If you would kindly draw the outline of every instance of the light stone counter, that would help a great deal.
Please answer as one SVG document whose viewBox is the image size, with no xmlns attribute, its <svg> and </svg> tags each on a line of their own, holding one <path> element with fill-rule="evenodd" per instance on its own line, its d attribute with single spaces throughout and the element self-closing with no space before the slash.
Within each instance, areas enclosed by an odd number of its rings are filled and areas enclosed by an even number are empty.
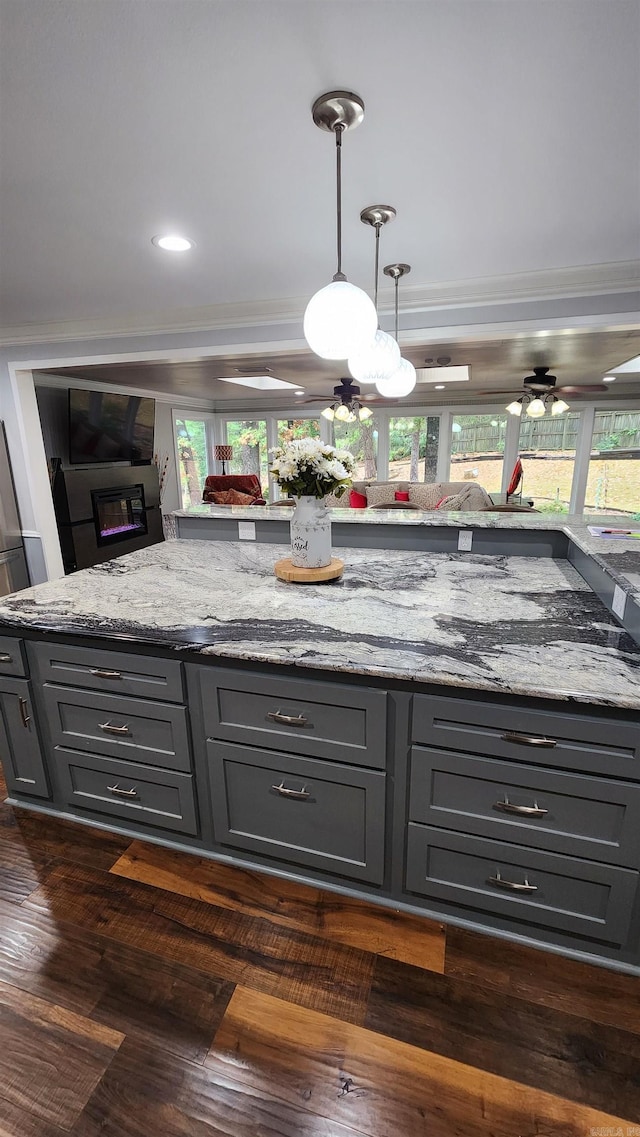
<svg viewBox="0 0 640 1137">
<path fill-rule="evenodd" d="M 618 515 L 593 516 L 561 514 L 553 515 L 541 513 L 461 512 L 444 513 L 439 511 L 356 509 L 331 509 L 332 521 L 357 526 L 371 526 L 434 527 L 559 532 L 564 534 L 603 568 L 615 583 L 627 593 L 640 599 L 640 539 L 594 537 L 589 532 L 588 525 L 640 529 L 640 522 L 628 521 Z M 269 521 L 290 520 L 292 507 L 241 506 L 237 507 L 201 504 L 173 512 L 172 517 L 201 519 L 205 524 L 207 519 Z"/>
<path fill-rule="evenodd" d="M 288 553 L 286 547 L 244 542 L 168 541 L 0 600 L 0 624 L 8 631 L 29 629 L 167 646 L 179 651 L 458 687 L 640 709 L 640 647 L 617 623 L 573 567 L 564 560 L 393 550 L 340 549 L 346 567 L 342 581 L 326 585 L 296 585 L 279 582 L 273 575 L 273 562 Z M 458 516 L 450 524 L 469 524 L 468 514 L 461 523 Z M 518 515 L 506 515 L 512 524 Z"/>
</svg>

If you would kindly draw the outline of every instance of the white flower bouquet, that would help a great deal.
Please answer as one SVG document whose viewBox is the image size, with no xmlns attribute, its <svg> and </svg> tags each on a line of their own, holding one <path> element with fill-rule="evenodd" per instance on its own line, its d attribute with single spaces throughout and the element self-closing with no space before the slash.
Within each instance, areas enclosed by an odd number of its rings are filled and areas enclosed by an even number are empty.
<svg viewBox="0 0 640 1137">
<path fill-rule="evenodd" d="M 306 438 L 289 442 L 283 447 L 271 449 L 272 462 L 270 471 L 279 486 L 289 494 L 298 497 L 308 496 L 320 499 L 331 493 L 340 497 L 351 484 L 351 477 L 355 469 L 355 461 L 351 453 L 323 443 L 319 440 Z"/>
</svg>

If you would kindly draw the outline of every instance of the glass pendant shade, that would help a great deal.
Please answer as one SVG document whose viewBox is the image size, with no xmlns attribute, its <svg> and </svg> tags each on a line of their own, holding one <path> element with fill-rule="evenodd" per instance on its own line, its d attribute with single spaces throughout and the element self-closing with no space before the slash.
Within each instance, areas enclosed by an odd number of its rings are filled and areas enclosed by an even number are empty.
<svg viewBox="0 0 640 1137">
<path fill-rule="evenodd" d="M 375 336 L 378 324 L 376 309 L 370 297 L 361 289 L 345 281 L 333 281 L 313 295 L 307 306 L 304 318 L 304 335 L 312 351 L 323 359 L 344 360 L 368 348 Z"/>
<path fill-rule="evenodd" d="M 344 404 L 340 404 L 335 411 L 335 419 L 339 421 L 345 422 L 350 421 L 351 412 L 348 406 Z"/>
<path fill-rule="evenodd" d="M 507 405 L 506 409 L 509 414 L 516 416 L 521 416 L 522 412 L 522 404 L 521 400 L 517 400 Z"/>
<path fill-rule="evenodd" d="M 555 416 L 566 412 L 570 409 L 568 404 L 559 398 L 558 400 L 553 403 L 551 410 L 552 415 Z"/>
<path fill-rule="evenodd" d="M 400 364 L 400 349 L 395 339 L 387 333 L 378 328 L 372 343 L 363 351 L 348 358 L 348 368 L 353 378 L 360 383 L 371 383 L 390 378 L 398 368 Z"/>
<path fill-rule="evenodd" d="M 378 380 L 376 384 L 376 389 L 384 398 L 396 398 L 403 397 L 411 393 L 415 386 L 417 377 L 415 367 L 408 360 L 401 358 L 399 367 L 390 378 Z"/>
<path fill-rule="evenodd" d="M 545 412 L 545 407 L 543 401 L 538 398 L 534 398 L 529 404 L 526 409 L 526 414 L 532 418 L 539 418 L 544 416 Z"/>
<path fill-rule="evenodd" d="M 334 421 L 333 420 L 335 416 L 335 411 L 333 406 L 330 406 L 321 411 L 321 415 L 330 421 Z"/>
</svg>

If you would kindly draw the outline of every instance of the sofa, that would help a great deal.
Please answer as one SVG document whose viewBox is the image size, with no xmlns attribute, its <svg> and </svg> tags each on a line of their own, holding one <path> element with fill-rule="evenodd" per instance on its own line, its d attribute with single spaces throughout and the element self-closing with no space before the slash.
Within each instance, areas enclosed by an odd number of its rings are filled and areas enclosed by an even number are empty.
<svg viewBox="0 0 640 1137">
<path fill-rule="evenodd" d="M 476 483 L 467 481 L 436 483 L 414 483 L 406 481 L 354 481 L 350 490 L 340 498 L 330 494 L 326 500 L 328 507 L 346 508 L 388 508 L 455 511 L 459 510 L 480 511 L 493 508 L 493 502 L 485 489 Z"/>
</svg>

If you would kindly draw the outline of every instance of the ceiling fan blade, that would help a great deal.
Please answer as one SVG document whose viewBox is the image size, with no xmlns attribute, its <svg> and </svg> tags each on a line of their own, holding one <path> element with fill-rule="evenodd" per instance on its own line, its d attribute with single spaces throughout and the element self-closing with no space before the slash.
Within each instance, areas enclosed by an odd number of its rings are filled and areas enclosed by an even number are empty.
<svg viewBox="0 0 640 1137">
<path fill-rule="evenodd" d="M 569 395 L 577 395 L 601 392 L 609 389 L 608 385 L 604 384 L 594 384 L 592 385 L 569 385 L 556 388 L 556 391 L 565 393 Z"/>
</svg>

